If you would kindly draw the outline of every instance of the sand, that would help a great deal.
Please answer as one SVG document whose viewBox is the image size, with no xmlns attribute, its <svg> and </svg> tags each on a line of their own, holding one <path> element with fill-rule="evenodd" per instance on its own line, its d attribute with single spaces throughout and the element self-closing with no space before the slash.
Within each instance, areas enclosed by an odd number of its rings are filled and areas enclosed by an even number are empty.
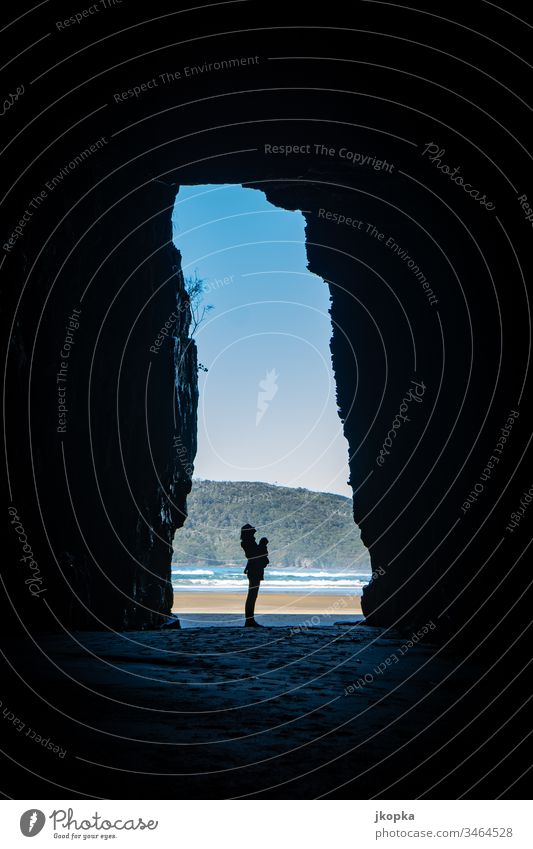
<svg viewBox="0 0 533 849">
<path fill-rule="evenodd" d="M 1 694 L 6 706 L 36 731 L 68 751 L 62 760 L 14 730 L 4 734 L 12 772 L 27 765 L 23 775 L 29 798 L 42 798 L 63 788 L 67 796 L 130 799 L 210 799 L 243 797 L 314 799 L 328 792 L 344 799 L 380 799 L 454 798 L 470 786 L 458 781 L 457 766 L 485 739 L 480 730 L 473 737 L 467 723 L 479 714 L 480 702 L 477 696 L 469 707 L 465 695 L 481 671 L 431 643 L 432 632 L 408 649 L 406 641 L 410 635 L 359 625 L 352 627 L 281 628 L 207 627 L 165 631 L 89 632 L 42 634 L 38 647 L 27 639 L 9 637 L 0 644 L 7 657 L 16 656 L 18 677 L 11 675 Z M 498 741 L 497 734 L 476 768 L 480 778 L 486 773 L 488 752 Z M 346 828 L 343 822 L 332 833 L 343 841 Z M 29 691 L 26 682 L 35 680 L 39 672 L 38 692 Z M 487 684 L 486 705 L 494 697 Z M 209 803 L 204 804 L 204 816 L 210 816 Z"/>
<path fill-rule="evenodd" d="M 361 614 L 361 600 L 359 596 L 351 595 L 316 594 L 300 595 L 289 593 L 260 592 L 256 606 L 256 614 Z M 205 592 L 183 592 L 174 594 L 173 613 L 243 613 L 246 591 L 238 592 Z"/>
</svg>

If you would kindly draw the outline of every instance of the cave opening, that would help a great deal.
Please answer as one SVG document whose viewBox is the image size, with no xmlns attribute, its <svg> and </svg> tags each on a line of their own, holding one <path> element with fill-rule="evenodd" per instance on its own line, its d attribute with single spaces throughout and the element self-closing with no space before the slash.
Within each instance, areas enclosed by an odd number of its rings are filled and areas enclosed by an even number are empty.
<svg viewBox="0 0 533 849">
<path fill-rule="evenodd" d="M 176 198 L 172 217 L 174 246 L 180 251 L 182 272 L 191 303 L 191 335 L 198 349 L 198 445 L 185 525 L 175 533 L 172 561 L 173 609 L 184 626 L 232 624 L 242 616 L 247 580 L 243 573 L 244 557 L 239 544 L 239 527 L 249 521 L 269 540 L 270 565 L 261 589 L 258 613 L 265 624 L 287 624 L 286 617 L 299 617 L 314 624 L 324 621 L 360 618 L 359 598 L 371 575 L 369 555 L 353 519 L 347 445 L 339 415 L 330 347 L 332 332 L 329 284 L 309 271 L 306 247 L 306 220 L 301 210 L 291 211 L 271 204 L 261 190 L 237 184 L 181 185 Z"/>
</svg>

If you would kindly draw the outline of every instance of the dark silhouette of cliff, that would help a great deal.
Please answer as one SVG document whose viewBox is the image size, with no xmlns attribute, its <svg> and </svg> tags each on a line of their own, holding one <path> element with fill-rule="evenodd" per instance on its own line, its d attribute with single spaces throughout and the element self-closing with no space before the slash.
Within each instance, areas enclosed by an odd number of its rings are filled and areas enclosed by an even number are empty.
<svg viewBox="0 0 533 849">
<path fill-rule="evenodd" d="M 332 349 L 339 412 L 349 444 L 353 513 L 377 576 L 364 591 L 363 608 L 369 624 L 406 633 L 434 620 L 437 640 L 460 663 L 472 653 L 484 657 L 486 680 L 471 674 L 444 692 L 441 707 L 459 701 L 453 728 L 460 727 L 461 697 L 469 700 L 471 724 L 440 760 L 436 743 L 448 716 L 435 707 L 435 726 L 415 725 L 435 743 L 432 763 L 460 774 L 465 788 L 491 770 L 492 791 L 515 794 L 525 767 L 523 704 L 517 689 L 530 687 L 522 656 L 530 657 L 531 606 L 528 513 L 509 530 L 531 486 L 531 433 L 524 412 L 531 400 L 529 282 L 532 278 L 530 161 L 525 134 L 529 93 L 523 59 L 530 51 L 528 30 L 513 15 L 519 5 L 463 4 L 454 25 L 448 5 L 419 10 L 379 3 L 314 5 L 228 1 L 189 11 L 158 0 L 150 8 L 128 3 L 61 32 L 54 21 L 72 16 L 72 3 L 42 4 L 8 29 L 9 57 L 2 92 L 23 91 L 2 117 L 8 144 L 2 156 L 2 329 L 6 344 L 4 537 L 1 623 L 11 646 L 47 630 L 154 629 L 171 610 L 170 573 L 174 530 L 183 524 L 194 465 L 197 399 L 195 346 L 188 340 L 188 311 L 179 253 L 172 247 L 171 214 L 180 185 L 239 183 L 261 190 L 272 204 L 304 214 L 309 268 L 331 287 Z M 43 676 L 37 696 L 5 666 L 12 700 L 38 721 L 44 696 L 83 719 L 88 698 L 33 648 L 31 669 Z M 31 757 L 8 773 L 45 794 L 58 794 L 24 770 Z M 187 678 L 193 661 L 181 653 L 172 658 L 172 675 Z M 96 695 L 91 716 L 111 724 L 109 704 Z M 484 740 L 499 734 L 500 767 Z M 63 784 L 58 761 L 47 772 Z M 116 683 L 105 669 L 103 691 Z M 79 745 L 90 756 L 90 732 Z M 385 772 L 371 753 L 366 765 Z M 408 718 L 397 737 L 407 743 Z M 102 771 L 86 765 L 97 785 Z M 121 786 L 107 771 L 105 787 Z M 322 733 L 321 716 L 308 734 Z M 319 780 L 308 793 L 321 795 Z M 315 763 L 328 760 L 322 748 Z"/>
</svg>

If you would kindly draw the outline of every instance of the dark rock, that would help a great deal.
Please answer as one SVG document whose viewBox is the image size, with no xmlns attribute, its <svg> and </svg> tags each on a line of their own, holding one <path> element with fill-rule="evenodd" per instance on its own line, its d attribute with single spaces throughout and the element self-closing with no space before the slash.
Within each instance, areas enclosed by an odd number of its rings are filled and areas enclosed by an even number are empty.
<svg viewBox="0 0 533 849">
<path fill-rule="evenodd" d="M 480 93 L 476 64 L 486 59 L 474 39 L 461 46 L 470 61 L 456 72 L 461 99 L 417 78 L 421 57 L 391 37 L 381 49 L 389 68 L 408 69 L 394 75 L 377 65 L 367 80 L 373 96 L 362 96 L 349 85 L 345 61 L 268 61 L 262 57 L 294 55 L 294 29 L 255 29 L 253 4 L 223 4 L 221 32 L 246 30 L 246 51 L 262 58 L 242 68 L 201 74 L 116 105 L 112 95 L 167 69 L 198 63 L 198 41 L 147 53 L 143 27 L 124 29 L 123 56 L 143 56 L 143 69 L 114 55 L 115 38 L 69 57 L 69 75 L 81 81 L 64 114 L 54 109 L 7 152 L 4 173 L 21 175 L 5 206 L 7 235 L 15 225 L 25 204 L 73 155 L 103 134 L 107 144 L 66 177 L 48 196 L 4 262 L 3 322 L 10 341 L 7 377 L 6 433 L 12 505 L 17 509 L 39 564 L 47 593 L 36 598 L 28 590 L 18 542 L 8 528 L 6 586 L 4 627 L 12 624 L 128 628 L 156 628 L 171 609 L 170 561 L 173 532 L 183 524 L 192 478 L 179 459 L 174 439 L 180 439 L 192 464 L 196 445 L 196 349 L 188 340 L 188 315 L 179 258 L 171 243 L 171 211 L 180 184 L 241 183 L 262 191 L 278 207 L 304 210 L 309 269 L 329 282 L 334 333 L 331 346 L 340 415 L 349 445 L 355 519 L 371 555 L 375 578 L 363 593 L 362 610 L 371 626 L 419 625 L 438 620 L 444 632 L 482 643 L 507 610 L 505 641 L 518 637 L 530 609 L 523 529 L 504 530 L 530 481 L 525 471 L 532 460 L 522 413 L 516 420 L 499 463 L 478 500 L 463 513 L 461 507 L 483 471 L 511 411 L 527 401 L 529 386 L 523 383 L 529 340 L 528 310 L 522 279 L 531 279 L 530 228 L 495 161 L 508 164 L 519 192 L 528 162 L 502 131 L 519 121 L 503 88 L 491 88 L 489 112 L 471 111 Z M 509 243 L 496 218 L 421 157 L 421 146 L 437 136 L 463 174 L 497 200 L 498 215 L 513 225 Z M 332 55 L 353 56 L 371 67 L 377 50 L 375 4 L 363 4 L 353 31 L 328 29 Z M 57 376 L 66 323 L 74 308 L 82 310 L 68 372 L 67 433 L 58 434 Z M 427 387 L 382 466 L 376 461 L 412 379 Z M 306 9 L 306 26 L 294 9 L 301 56 L 323 56 L 323 11 Z M 313 150 L 318 141 L 331 151 L 354 150 L 394 165 L 388 172 Z M 425 275 L 439 302 L 432 305 L 409 264 L 386 245 L 390 236 Z M 34 118 L 51 77 L 34 85 L 17 108 Z M 169 43 L 164 2 L 150 26 L 150 44 Z M 309 143 L 310 154 L 267 155 L 264 144 Z M 436 51 L 430 79 L 450 81 L 449 53 Z M 150 347 L 174 310 L 178 315 L 175 333 L 153 354 Z M 220 60 L 219 42 L 211 38 L 201 40 L 201 63 Z M 203 33 L 203 20 L 197 16 L 186 32 Z M 217 11 L 210 7 L 209 32 L 217 31 Z M 338 222 L 342 216 L 364 222 L 361 228 Z M 244 51 L 237 37 L 227 50 Z M 284 25 L 293 12 L 283 8 Z M 386 235 L 381 242 L 370 227 Z"/>
<path fill-rule="evenodd" d="M 161 629 L 167 630 L 172 629 L 181 629 L 180 621 L 178 616 L 172 615 L 168 617 L 168 619 L 161 624 Z"/>
</svg>

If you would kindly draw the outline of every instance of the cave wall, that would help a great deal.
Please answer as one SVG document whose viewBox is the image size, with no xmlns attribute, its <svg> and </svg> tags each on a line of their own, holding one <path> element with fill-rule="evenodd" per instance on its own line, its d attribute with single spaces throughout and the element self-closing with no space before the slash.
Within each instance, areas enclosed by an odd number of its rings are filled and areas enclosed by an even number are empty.
<svg viewBox="0 0 533 849">
<path fill-rule="evenodd" d="M 354 21 L 342 3 L 300 12 L 271 3 L 266 24 L 256 25 L 257 4 L 233 4 L 184 14 L 158 1 L 151 24 L 135 27 L 135 9 L 125 11 L 128 32 L 75 55 L 63 63 L 49 70 L 12 116 L 27 146 L 12 145 L 6 155 L 5 233 L 9 234 L 32 197 L 79 151 L 103 136 L 104 144 L 48 194 L 3 264 L 3 329 L 10 338 L 6 429 L 12 489 L 5 501 L 18 509 L 49 590 L 33 599 L 21 579 L 20 546 L 8 521 L 6 537 L 8 592 L 25 622 L 51 621 L 45 599 L 65 626 L 153 626 L 170 607 L 170 544 L 174 528 L 182 523 L 190 477 L 180 457 L 193 461 L 195 452 L 196 350 L 189 341 L 179 258 L 170 241 L 170 215 L 179 184 L 239 182 L 264 191 L 271 203 L 305 214 L 309 268 L 329 282 L 334 330 L 332 349 L 340 412 L 349 446 L 355 517 L 371 555 L 375 578 L 365 592 L 362 605 L 370 623 L 408 626 L 434 619 L 444 631 L 456 632 L 470 621 L 486 635 L 507 611 L 506 634 L 511 641 L 527 604 L 528 572 L 524 565 L 525 533 L 505 530 L 529 481 L 529 432 L 522 412 L 528 401 L 529 306 L 524 282 L 531 276 L 530 232 L 511 186 L 523 191 L 528 159 L 508 134 L 520 121 L 520 107 L 502 85 L 490 86 L 480 76 L 488 57 L 466 28 L 453 31 L 453 56 L 448 52 L 450 34 L 434 20 L 389 8 L 386 21 L 394 37 L 383 34 L 380 7 L 362 3 Z M 88 283 L 68 381 L 68 433 L 58 439 L 56 376 L 65 323 Z M 495 201 L 495 213 L 466 194 L 422 154 L 429 142 L 438 142 L 447 161 Z M 377 460 L 413 380 L 424 386 L 422 398 L 412 400 L 382 465 Z M 512 430 L 478 497 L 463 505 L 480 480 L 511 415 Z M 185 67 L 243 56 L 252 59 L 242 65 L 186 76 Z M 149 347 L 176 308 L 179 316 L 176 334 L 154 355 Z M 389 236 L 424 274 L 438 302 L 431 303 L 407 261 L 386 246 Z M 484 24 L 521 50 L 520 36 L 492 11 Z M 340 155 L 340 150 L 357 152 L 392 167 L 363 166 Z M 157 83 L 132 97 L 119 94 L 152 79 Z M 32 125 L 39 96 L 48 111 Z M 299 145 L 290 155 L 265 145 Z M 475 11 L 463 10 L 465 23 L 475 25 Z M 66 88 L 64 99 L 55 102 L 49 93 Z M 337 223 L 340 215 L 364 224 Z M 63 448 L 71 491 L 66 491 Z M 39 72 L 39 50 L 31 56 Z"/>
<path fill-rule="evenodd" d="M 28 423 L 9 415 L 7 440 L 11 453 L 17 445 L 15 472 L 12 476 L 12 511 L 9 544 L 16 570 L 6 573 L 11 601 L 25 624 L 56 628 L 115 628 L 158 627 L 173 605 L 170 566 L 174 531 L 184 523 L 196 448 L 197 370 L 196 345 L 189 337 L 190 311 L 180 268 L 180 258 L 171 241 L 170 212 L 176 193 L 164 184 L 154 183 L 137 191 L 134 204 L 125 204 L 112 216 L 103 214 L 102 196 L 94 192 L 86 204 L 91 229 L 82 235 L 68 215 L 53 242 L 39 258 L 42 242 L 35 231 L 26 243 L 28 254 L 20 259 L 14 280 L 30 283 L 33 295 L 21 305 L 21 317 L 10 341 L 17 372 L 9 387 L 10 411 L 21 410 L 30 402 Z M 19 519 L 36 559 L 21 562 Z"/>
</svg>

